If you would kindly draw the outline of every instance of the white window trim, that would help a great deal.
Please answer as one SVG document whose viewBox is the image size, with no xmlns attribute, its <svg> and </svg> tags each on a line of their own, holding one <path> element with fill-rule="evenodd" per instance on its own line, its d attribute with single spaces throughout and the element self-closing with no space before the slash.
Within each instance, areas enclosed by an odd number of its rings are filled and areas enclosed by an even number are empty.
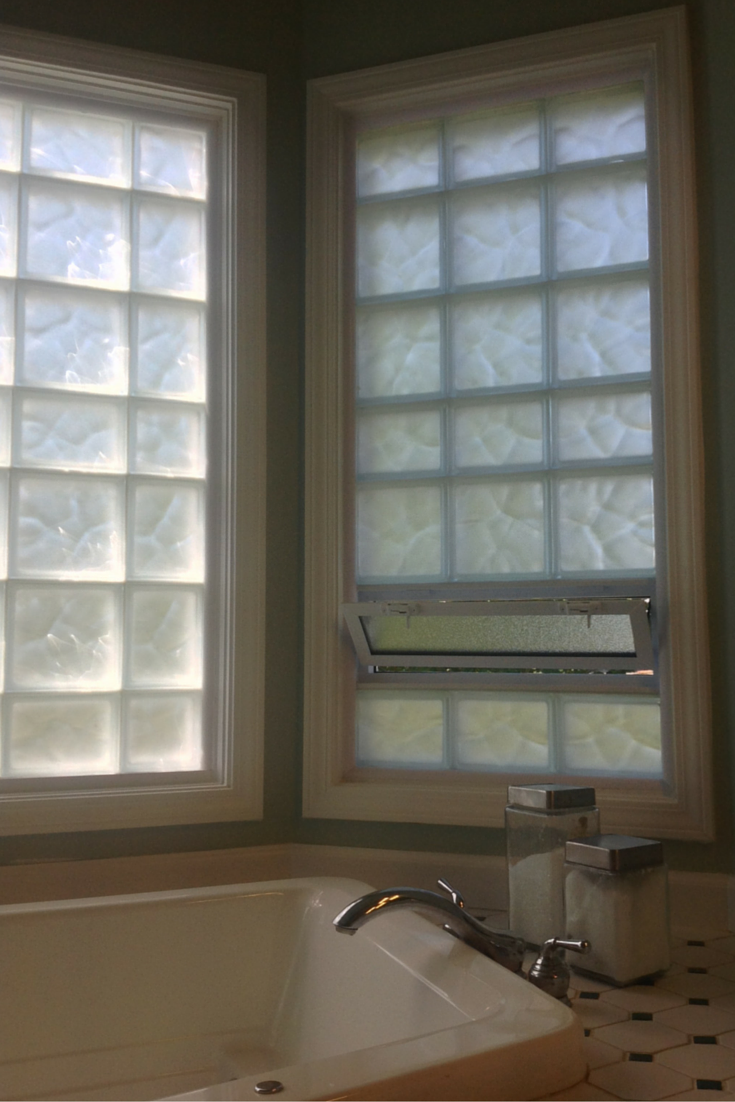
<svg viewBox="0 0 735 1102">
<path fill-rule="evenodd" d="M 701 841 L 712 839 L 710 684 L 704 553 L 703 446 L 701 417 L 693 135 L 685 8 L 678 8 L 312 81 L 309 90 L 307 196 L 307 372 L 305 712 L 304 815 L 310 817 L 501 826 L 510 774 L 419 773 L 354 768 L 355 654 L 340 618 L 340 605 L 357 599 L 350 586 L 353 540 L 345 513 L 352 470 L 350 418 L 344 399 L 352 358 L 349 318 L 352 283 L 350 212 L 354 170 L 351 158 L 356 124 L 380 126 L 449 109 L 520 94 L 572 91 L 609 72 L 617 80 L 646 78 L 658 122 L 650 169 L 659 191 L 657 238 L 661 256 L 661 354 L 666 367 L 662 385 L 668 560 L 658 565 L 659 584 L 668 587 L 669 641 L 661 653 L 662 679 L 667 685 L 669 739 L 664 782 L 594 777 L 606 829 Z"/>
<path fill-rule="evenodd" d="M 224 385 L 222 398 L 224 450 L 217 476 L 225 501 L 216 541 L 218 591 L 212 594 L 224 621 L 219 638 L 206 645 L 218 655 L 208 692 L 215 703 L 218 749 L 216 767 L 206 773 L 135 776 L 63 778 L 0 786 L 0 835 L 255 819 L 262 817 L 264 666 L 265 486 L 265 76 L 231 69 L 3 28 L 0 32 L 0 79 L 94 98 L 96 93 L 133 105 L 188 110 L 213 126 L 224 143 L 226 171 L 213 185 L 222 216 L 224 247 L 216 256 L 222 288 L 219 322 L 225 336 L 220 351 Z"/>
</svg>

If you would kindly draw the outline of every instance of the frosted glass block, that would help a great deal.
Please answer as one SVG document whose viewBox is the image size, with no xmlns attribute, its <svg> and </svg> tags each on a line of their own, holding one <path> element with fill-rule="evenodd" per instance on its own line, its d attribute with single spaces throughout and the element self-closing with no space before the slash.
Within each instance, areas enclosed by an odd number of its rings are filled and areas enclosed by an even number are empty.
<svg viewBox="0 0 735 1102">
<path fill-rule="evenodd" d="M 19 103 L 4 101 L 0 103 L 0 170 L 17 171 L 20 166 L 21 132 L 21 116 L 22 108 Z"/>
<path fill-rule="evenodd" d="M 172 408 L 168 405 L 150 403 L 138 406 L 133 411 L 133 443 L 131 447 L 132 468 L 135 472 L 168 475 L 185 475 L 193 477 L 203 477 L 205 472 L 205 422 L 202 410 L 187 408 Z"/>
<path fill-rule="evenodd" d="M 357 572 L 360 577 L 378 576 L 395 577 L 439 575 L 442 570 L 441 523 L 441 490 L 435 486 L 385 486 L 361 488 L 357 496 Z"/>
<path fill-rule="evenodd" d="M 17 273 L 17 247 L 18 227 L 17 204 L 17 177 L 0 174 L 0 276 L 7 276 L 14 277 Z"/>
<path fill-rule="evenodd" d="M 12 284 L 0 284 L 0 385 L 12 385 L 14 378 L 15 341 L 14 336 L 14 298 Z"/>
<path fill-rule="evenodd" d="M 454 492 L 454 512 L 456 555 L 456 572 L 460 575 L 487 576 L 510 573 L 537 573 L 544 570 L 543 490 L 540 482 L 513 481 L 509 482 L 471 483 L 456 485 Z"/>
<path fill-rule="evenodd" d="M 660 708 L 658 703 L 608 702 L 577 701 L 566 701 L 563 706 L 563 756 L 567 768 L 586 772 L 619 774 L 624 773 L 661 775 L 662 769 Z"/>
<path fill-rule="evenodd" d="M 643 85 L 632 88 L 605 89 L 580 96 L 567 97 L 557 100 L 553 110 L 553 130 L 556 163 L 563 164 L 643 152 L 646 148 L 645 113 Z"/>
<path fill-rule="evenodd" d="M 435 186 L 439 185 L 439 130 L 433 125 L 409 128 L 392 128 L 384 131 L 370 132 L 360 137 L 357 144 L 357 195 L 364 196 Z"/>
<path fill-rule="evenodd" d="M 14 686 L 21 689 L 93 690 L 106 691 L 119 689 L 121 660 L 120 637 L 121 630 L 117 591 L 113 587 L 40 586 L 18 587 L 12 600 L 12 630 L 9 660 L 10 676 Z"/>
<path fill-rule="evenodd" d="M 8 510 L 9 502 L 8 475 L 5 471 L 0 474 L 0 578 L 7 578 L 8 543 Z"/>
<path fill-rule="evenodd" d="M 382 295 L 437 288 L 440 284 L 440 238 L 438 201 L 410 199 L 402 202 L 370 205 L 359 209 L 357 221 L 357 272 L 358 294 L 362 296 Z"/>
<path fill-rule="evenodd" d="M 653 488 L 652 479 L 644 475 L 603 476 L 594 478 L 562 479 L 558 487 L 559 532 L 562 570 L 570 572 L 652 569 L 654 565 Z"/>
<path fill-rule="evenodd" d="M 146 126 L 140 126 L 137 135 L 138 146 L 137 161 L 137 187 L 179 195 L 205 198 L 207 185 L 206 164 L 206 134 L 199 130 Z"/>
<path fill-rule="evenodd" d="M 444 758 L 443 749 L 444 713 L 442 697 L 427 697 L 421 698 L 403 693 L 388 694 L 360 691 L 357 695 L 357 758 L 363 764 L 377 763 L 384 765 L 427 767 L 442 765 Z"/>
<path fill-rule="evenodd" d="M 648 258 L 648 224 L 646 174 L 645 165 L 626 170 L 582 176 L 558 177 L 556 183 L 556 247 L 557 267 L 561 271 L 644 261 Z"/>
<path fill-rule="evenodd" d="M 537 170 L 540 166 L 539 117 L 536 105 L 531 104 L 484 114 L 455 119 L 452 127 L 451 140 L 454 179 L 458 182 L 486 177 Z"/>
<path fill-rule="evenodd" d="M 57 697 L 35 700 L 15 700 L 11 702 L 9 712 L 8 762 L 11 776 L 66 776 L 113 773 L 117 771 L 117 752 L 118 736 L 116 708 L 110 699 Z"/>
<path fill-rule="evenodd" d="M 543 408 L 540 402 L 502 403 L 478 403 L 471 406 L 457 406 L 454 411 L 454 432 L 455 464 L 461 468 L 481 467 L 511 464 L 540 463 L 543 459 Z"/>
<path fill-rule="evenodd" d="M 20 465 L 58 469 L 121 472 L 126 471 L 126 412 L 123 403 L 108 400 L 59 397 L 22 396 L 18 401 L 19 447 Z"/>
<path fill-rule="evenodd" d="M 71 112 L 35 107 L 30 114 L 30 145 L 28 160 L 30 170 L 56 176 L 71 178 L 84 178 L 112 185 L 123 186 L 129 183 L 129 145 L 127 139 L 128 126 L 123 120 L 92 115 L 84 112 Z"/>
<path fill-rule="evenodd" d="M 128 681 L 135 686 L 200 688 L 202 683 L 202 649 L 200 600 L 198 591 L 181 588 L 147 588 L 134 591 L 131 596 L 128 623 L 130 641 Z"/>
<path fill-rule="evenodd" d="M 206 350 L 204 317 L 199 309 L 187 306 L 140 303 L 137 313 L 137 358 L 136 393 L 200 401 L 204 401 L 206 372 Z"/>
<path fill-rule="evenodd" d="M 457 700 L 454 741 L 457 764 L 464 769 L 547 769 L 549 762 L 548 735 L 548 704 L 542 700 L 527 702 L 497 699 L 488 694 L 481 697 L 462 697 Z"/>
<path fill-rule="evenodd" d="M 122 394 L 127 392 L 128 364 L 128 344 L 123 300 L 115 296 L 86 294 L 82 292 L 62 292 L 35 288 L 26 290 L 23 312 L 24 331 L 19 369 L 20 381 L 29 385 Z"/>
<path fill-rule="evenodd" d="M 559 399 L 557 406 L 559 457 L 563 460 L 651 455 L 652 448 L 650 392 L 608 396 Z"/>
<path fill-rule="evenodd" d="M 12 401 L 12 393 L 9 389 L 3 388 L 0 391 L 0 466 L 5 467 L 9 466 L 11 461 L 11 423 Z"/>
<path fill-rule="evenodd" d="M 475 297 L 454 304 L 452 308 L 452 354 L 454 387 L 459 390 L 538 383 L 542 381 L 542 312 L 540 295 L 532 293 Z"/>
<path fill-rule="evenodd" d="M 19 478 L 16 490 L 17 523 L 13 544 L 14 572 L 25 577 L 72 577 L 77 580 L 90 579 L 119 580 L 123 571 L 123 480 L 100 479 L 88 477 L 50 478 L 29 476 Z"/>
<path fill-rule="evenodd" d="M 203 495 L 198 488 L 182 485 L 159 485 L 144 483 L 134 487 L 133 502 L 134 517 L 133 528 L 132 564 L 135 577 L 166 580 L 204 581 L 204 508 Z"/>
<path fill-rule="evenodd" d="M 441 389 L 441 339 L 440 316 L 438 308 L 426 306 L 396 307 L 357 311 L 357 353 L 358 394 L 361 398 L 436 393 Z"/>
<path fill-rule="evenodd" d="M 596 282 L 584 287 L 573 287 L 557 292 L 558 375 L 562 380 L 651 371 L 650 305 L 648 284 L 642 280 L 616 283 Z"/>
<path fill-rule="evenodd" d="M 29 185 L 27 200 L 27 234 L 25 258 L 25 274 L 42 278 L 61 279 L 76 283 L 89 283 L 124 290 L 129 286 L 129 246 L 127 222 L 122 195 L 81 186 L 43 184 L 35 181 Z"/>
<path fill-rule="evenodd" d="M 137 286 L 143 290 L 168 292 L 203 300 L 206 295 L 205 231 L 203 210 L 195 204 L 148 200 L 140 203 L 138 215 Z"/>
<path fill-rule="evenodd" d="M 185 771 L 202 769 L 203 763 L 201 704 L 198 695 L 152 694 L 130 695 L 127 704 L 124 737 L 125 770 L 130 771 Z"/>
<path fill-rule="evenodd" d="M 435 471 L 441 468 L 441 416 L 438 410 L 427 411 L 397 412 L 364 415 L 359 419 L 357 429 L 357 465 L 359 473 L 374 473 L 408 471 Z"/>
<path fill-rule="evenodd" d="M 453 279 L 459 285 L 488 282 L 534 276 L 540 273 L 540 202 L 538 186 L 517 185 L 455 194 L 453 204 L 452 237 Z"/>
</svg>

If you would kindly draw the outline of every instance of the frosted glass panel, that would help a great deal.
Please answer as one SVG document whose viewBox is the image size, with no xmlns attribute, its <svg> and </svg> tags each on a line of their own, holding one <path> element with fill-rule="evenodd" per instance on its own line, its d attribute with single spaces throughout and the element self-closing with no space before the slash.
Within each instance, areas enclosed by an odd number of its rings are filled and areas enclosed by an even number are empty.
<svg viewBox="0 0 735 1102">
<path fill-rule="evenodd" d="M 0 466 L 6 467 L 10 464 L 11 456 L 11 416 L 12 402 L 10 390 L 0 389 Z"/>
<path fill-rule="evenodd" d="M 442 571 L 441 527 L 441 490 L 434 486 L 418 486 L 414 487 L 388 486 L 376 488 L 362 488 L 357 493 L 357 510 L 358 574 L 362 577 L 378 576 L 397 577 L 437 575 Z"/>
<path fill-rule="evenodd" d="M 32 385 L 123 394 L 127 391 L 128 348 L 122 301 L 114 296 L 34 289 L 26 291 L 24 307 L 24 337 L 20 372 L 22 382 Z"/>
<path fill-rule="evenodd" d="M 78 580 L 119 580 L 122 576 L 123 482 L 109 479 L 83 478 L 46 478 L 29 476 L 19 478 L 17 485 L 17 524 L 14 536 L 13 559 L 15 572 L 26 577 L 72 577 Z"/>
<path fill-rule="evenodd" d="M 357 460 L 359 473 L 374 473 L 408 471 L 432 471 L 441 468 L 441 416 L 438 410 L 424 412 L 396 412 L 366 415 L 358 420 L 358 437 Z"/>
<path fill-rule="evenodd" d="M 44 278 L 62 279 L 77 283 L 91 283 L 125 290 L 129 284 L 129 252 L 128 233 L 122 198 L 118 194 L 69 185 L 46 185 L 34 182 L 30 185 L 27 200 L 27 235 L 25 265 L 27 274 Z"/>
<path fill-rule="evenodd" d="M 0 103 L 0 170 L 17 170 L 20 164 L 21 104 L 4 101 Z"/>
<path fill-rule="evenodd" d="M 540 164 L 539 147 L 539 120 L 537 107 L 532 104 L 513 109 L 455 119 L 451 131 L 451 145 L 455 181 L 463 181 L 505 174 L 519 173 L 538 169 Z"/>
<path fill-rule="evenodd" d="M 71 401 L 66 397 L 47 397 L 23 396 L 18 401 L 19 439 L 19 462 L 25 466 L 78 470 L 122 472 L 126 471 L 126 418 L 124 405 L 116 401 L 75 399 Z"/>
<path fill-rule="evenodd" d="M 201 740 L 201 703 L 198 695 L 169 694 L 131 696 L 128 700 L 124 738 L 126 768 L 132 771 L 181 771 L 202 769 L 203 751 Z"/>
<path fill-rule="evenodd" d="M 148 200 L 141 202 L 138 212 L 138 224 L 137 285 L 140 289 L 173 293 L 192 298 L 203 299 L 206 292 L 205 233 L 202 209 L 194 204 Z"/>
<path fill-rule="evenodd" d="M 648 284 L 642 281 L 597 283 L 582 287 L 577 286 L 557 292 L 558 373 L 561 380 L 650 371 L 651 363 L 650 309 Z"/>
<path fill-rule="evenodd" d="M 76 112 L 64 112 L 38 107 L 32 110 L 30 122 L 30 147 L 28 157 L 31 170 L 62 177 L 81 178 L 122 186 L 129 182 L 129 151 L 127 139 L 128 126 L 125 121 Z"/>
<path fill-rule="evenodd" d="M 17 224 L 17 178 L 0 174 L 0 276 L 16 276 L 18 227 Z"/>
<path fill-rule="evenodd" d="M 433 393 L 439 391 L 441 386 L 441 335 L 439 310 L 435 307 L 396 307 L 357 311 L 357 359 L 358 393 L 363 398 Z"/>
<path fill-rule="evenodd" d="M 204 198 L 206 191 L 206 135 L 203 131 L 162 127 L 142 126 L 138 129 L 137 187 L 179 195 Z"/>
<path fill-rule="evenodd" d="M 515 294 L 472 298 L 455 304 L 452 309 L 452 355 L 454 367 L 454 387 L 461 389 L 540 383 L 542 376 L 542 314 L 540 297 L 536 294 Z"/>
<path fill-rule="evenodd" d="M 646 145 L 644 97 L 642 86 L 622 90 L 608 89 L 584 95 L 558 99 L 552 111 L 556 162 L 561 164 L 636 153 L 645 151 Z"/>
<path fill-rule="evenodd" d="M 568 398 L 559 400 L 557 405 L 559 457 L 564 460 L 651 455 L 652 449 L 650 393 L 645 392 L 602 397 Z"/>
<path fill-rule="evenodd" d="M 193 487 L 177 485 L 157 485 L 145 483 L 135 487 L 133 498 L 134 514 L 132 560 L 134 575 L 139 578 L 202 581 L 204 572 L 204 522 L 202 492 Z"/>
<path fill-rule="evenodd" d="M 160 588 L 147 587 L 133 592 L 129 611 L 129 630 L 131 634 L 129 680 L 133 686 L 200 688 L 202 681 L 201 627 L 198 591 L 180 588 Z"/>
<path fill-rule="evenodd" d="M 120 689 L 120 624 L 116 590 L 112 588 L 53 586 L 18 587 L 12 601 L 12 631 L 9 668 L 14 687 L 22 689 L 111 690 Z"/>
<path fill-rule="evenodd" d="M 443 764 L 443 701 L 436 697 L 422 698 L 396 693 L 391 695 L 360 691 L 357 695 L 357 759 L 365 764 L 377 762 L 399 766 L 436 766 Z"/>
<path fill-rule="evenodd" d="M 458 467 L 469 468 L 513 464 L 540 463 L 543 459 L 543 435 L 542 404 L 537 402 L 513 403 L 478 403 L 471 406 L 461 406 L 454 409 L 454 424 L 455 462 Z"/>
<path fill-rule="evenodd" d="M 140 304 L 137 313 L 137 358 L 136 393 L 187 399 L 194 401 L 203 401 L 205 392 L 206 356 L 204 319 L 199 309 L 193 307 L 157 304 L 153 305 Z"/>
<path fill-rule="evenodd" d="M 453 205 L 452 253 L 454 281 L 458 284 L 479 283 L 533 276 L 540 272 L 540 200 L 537 186 L 517 185 L 510 187 L 455 194 Z"/>
<path fill-rule="evenodd" d="M 10 725 L 8 752 L 10 773 L 18 776 L 55 776 L 111 773 L 117 771 L 117 718 L 114 703 L 108 699 L 74 699 L 60 697 L 40 700 L 13 700 L 9 708 Z"/>
<path fill-rule="evenodd" d="M 457 485 L 454 491 L 454 507 L 456 536 L 456 570 L 459 575 L 486 576 L 511 573 L 535 573 L 544 570 L 543 505 L 542 485 L 538 482 L 513 481 Z"/>
<path fill-rule="evenodd" d="M 150 403 L 136 408 L 133 412 L 133 445 L 131 449 L 132 469 L 138 472 L 166 475 L 180 474 L 195 477 L 203 477 L 205 468 L 205 431 L 203 411 L 189 408 L 177 409 L 167 405 Z"/>
<path fill-rule="evenodd" d="M 8 475 L 5 471 L 0 474 L 0 578 L 7 578 L 8 538 Z"/>
<path fill-rule="evenodd" d="M 440 271 L 439 207 L 437 201 L 424 199 L 366 206 L 359 209 L 357 224 L 357 275 L 359 296 L 369 296 L 402 293 L 440 287 Z"/>
<path fill-rule="evenodd" d="M 660 708 L 658 703 L 636 703 L 569 701 L 564 704 L 563 712 L 564 716 L 563 750 L 565 763 L 568 769 L 602 773 L 660 774 L 662 769 Z"/>
<path fill-rule="evenodd" d="M 562 569 L 566 571 L 625 570 L 650 569 L 654 567 L 653 486 L 651 477 L 637 475 L 616 477 L 605 475 L 595 478 L 564 479 L 560 481 L 558 491 L 559 527 Z"/>
<path fill-rule="evenodd" d="M 478 768 L 501 769 L 546 769 L 548 765 L 548 706 L 545 701 L 494 700 L 492 696 L 458 698 L 456 706 L 455 750 L 458 766 L 468 769 Z"/>
<path fill-rule="evenodd" d="M 648 258 L 648 222 L 645 166 L 611 173 L 557 178 L 556 186 L 556 222 L 557 266 L 562 271 L 643 261 Z"/>
<path fill-rule="evenodd" d="M 0 284 L 0 385 L 11 385 L 14 380 L 14 296 L 10 284 Z"/>
<path fill-rule="evenodd" d="M 436 126 L 392 129 L 379 132 L 371 132 L 369 136 L 357 141 L 357 181 L 358 195 L 363 196 L 436 186 L 439 182 L 439 134 Z"/>
</svg>

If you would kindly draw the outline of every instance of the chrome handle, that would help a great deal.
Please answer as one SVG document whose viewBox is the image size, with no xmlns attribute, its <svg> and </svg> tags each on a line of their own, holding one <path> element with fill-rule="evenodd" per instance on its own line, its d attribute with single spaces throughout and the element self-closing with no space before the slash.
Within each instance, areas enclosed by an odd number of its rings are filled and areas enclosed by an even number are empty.
<svg viewBox="0 0 735 1102">
<path fill-rule="evenodd" d="M 551 939 L 554 943 L 554 948 L 564 950 L 571 950 L 583 954 L 590 952 L 591 945 L 589 941 L 585 940 L 572 940 L 557 938 Z"/>
<path fill-rule="evenodd" d="M 460 892 L 455 890 L 446 880 L 439 878 L 437 882 L 438 886 L 448 894 L 451 898 L 453 903 L 460 908 L 465 909 L 465 902 L 464 898 Z"/>
</svg>

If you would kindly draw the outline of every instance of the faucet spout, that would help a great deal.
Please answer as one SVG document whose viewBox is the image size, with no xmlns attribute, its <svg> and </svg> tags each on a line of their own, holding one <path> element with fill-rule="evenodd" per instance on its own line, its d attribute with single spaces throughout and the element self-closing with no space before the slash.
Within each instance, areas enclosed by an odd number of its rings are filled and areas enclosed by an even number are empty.
<svg viewBox="0 0 735 1102">
<path fill-rule="evenodd" d="M 334 919 L 334 927 L 340 932 L 353 935 L 363 925 L 383 913 L 403 907 L 419 912 L 458 938 L 513 972 L 520 972 L 527 943 L 512 934 L 492 929 L 481 922 L 452 900 L 432 891 L 403 887 L 396 887 L 369 893 L 355 900 Z"/>
</svg>

